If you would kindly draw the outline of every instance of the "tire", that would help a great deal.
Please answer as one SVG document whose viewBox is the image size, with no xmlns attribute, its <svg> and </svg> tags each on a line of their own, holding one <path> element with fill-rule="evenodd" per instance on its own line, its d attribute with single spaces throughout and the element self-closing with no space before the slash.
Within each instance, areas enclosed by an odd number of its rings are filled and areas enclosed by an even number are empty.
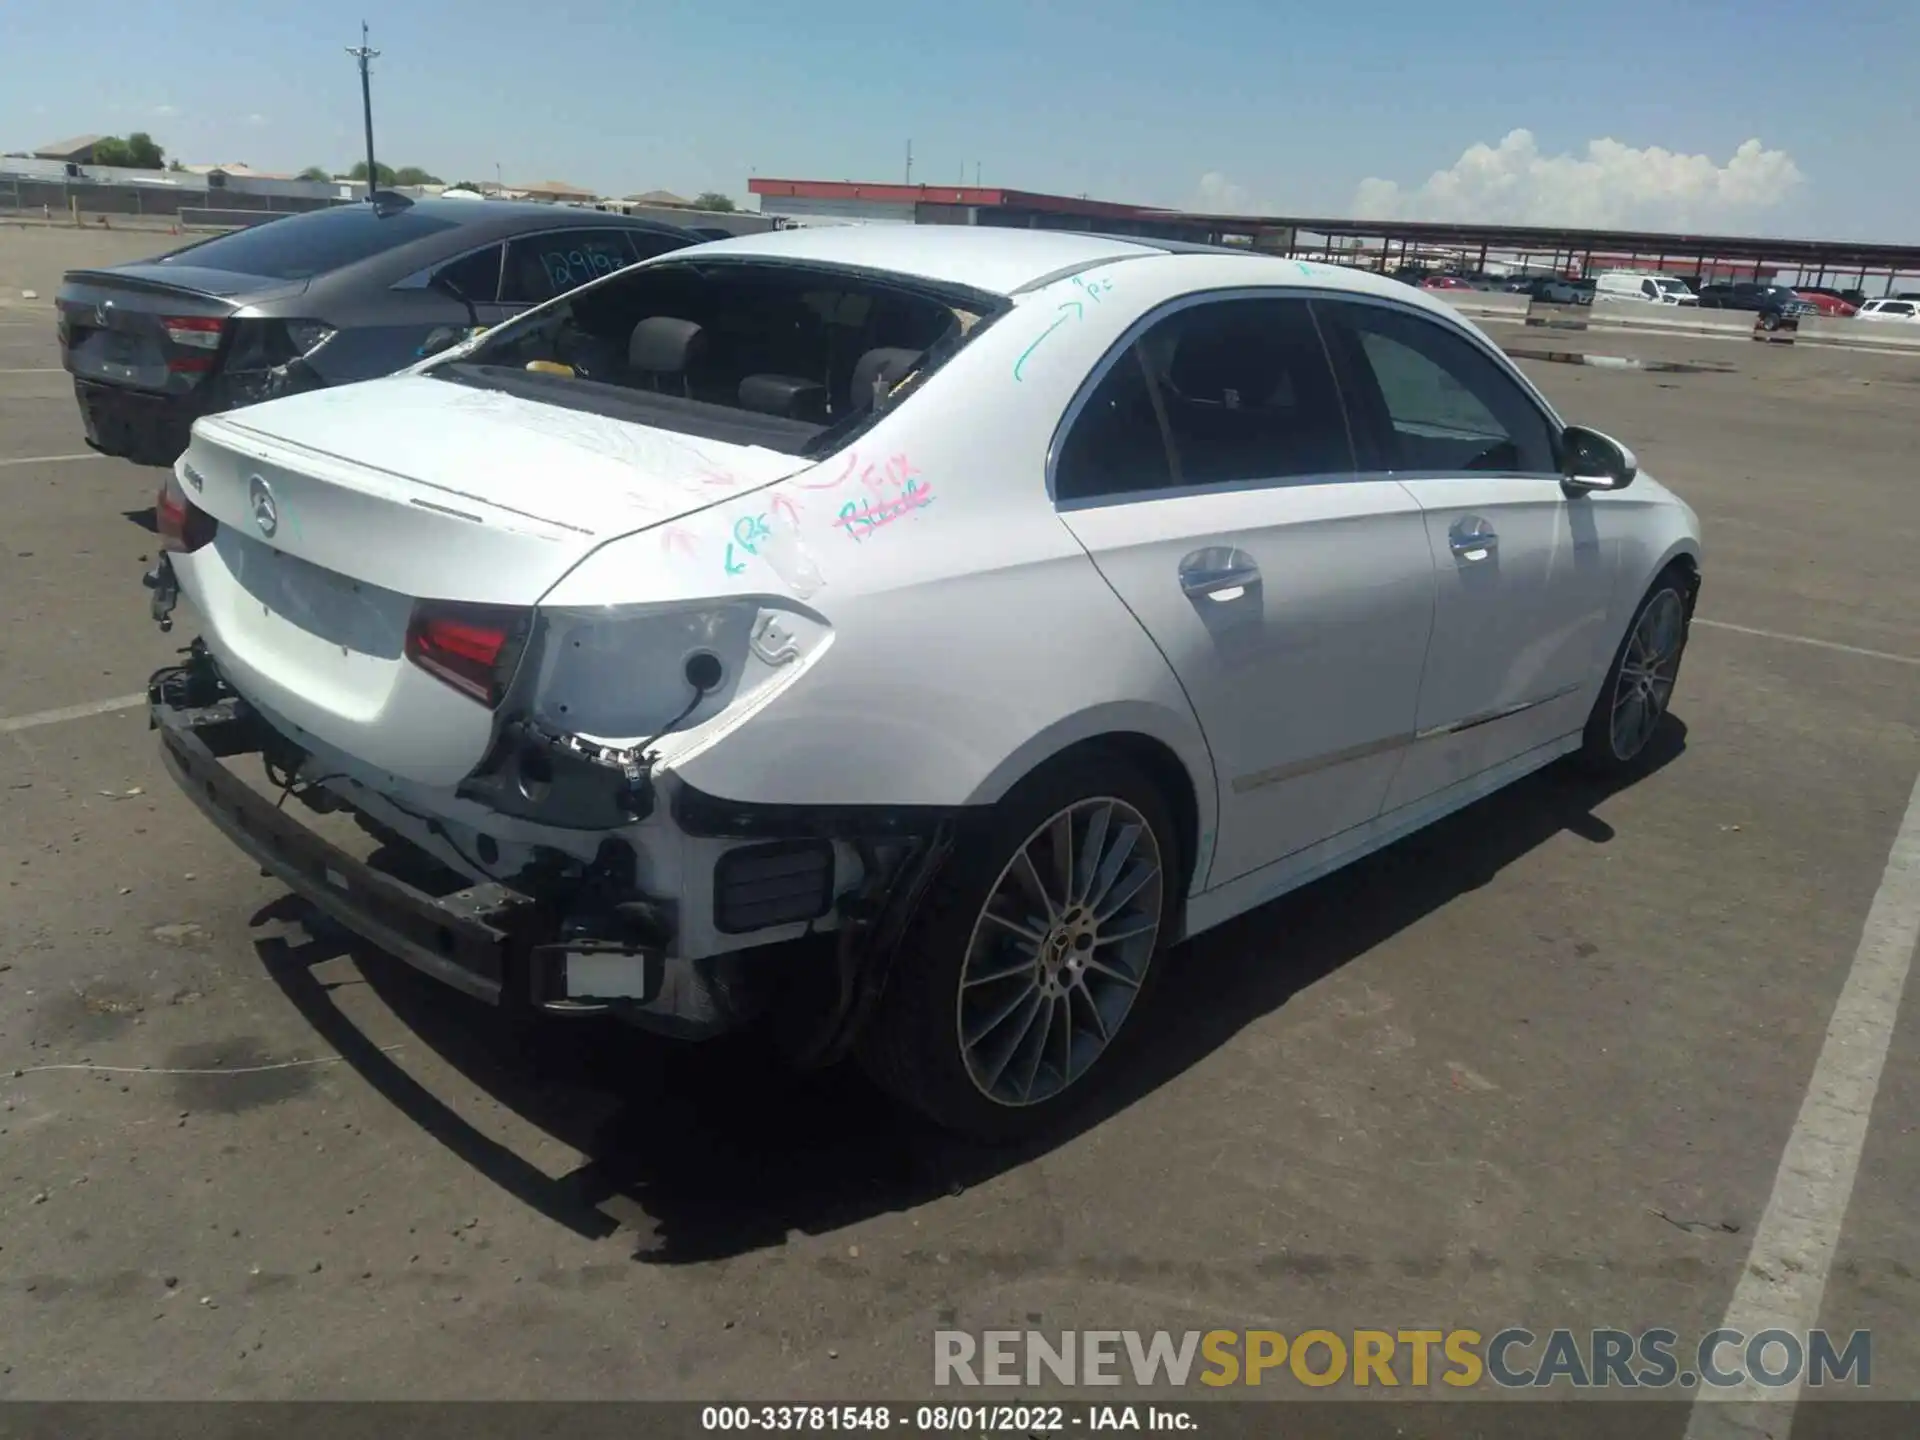
<svg viewBox="0 0 1920 1440">
<path fill-rule="evenodd" d="M 1779 330 L 1781 323 L 1781 318 L 1778 313 L 1768 312 L 1761 317 L 1761 327 L 1765 330 L 1770 332 Z"/>
<path fill-rule="evenodd" d="M 1175 925 L 1186 870 L 1167 800 L 1139 767 L 1112 753 L 1087 750 L 1042 770 L 1009 792 L 972 836 L 963 837 L 912 922 L 878 1005 L 858 1041 L 857 1059 L 882 1090 L 943 1128 L 992 1143 L 1016 1140 L 1055 1125 L 1097 1091 L 1135 1035 Z M 1075 893 L 1043 910 L 1022 872 L 1051 870 L 1062 816 L 1073 826 Z M 1088 852 L 1115 868 L 1081 870 Z M 1138 887 L 1116 906 L 1114 896 L 1137 881 Z"/>
<path fill-rule="evenodd" d="M 1612 661 L 1588 719 L 1578 757 L 1579 766 L 1590 774 L 1611 778 L 1630 776 L 1644 769 L 1650 744 L 1669 708 L 1690 631 L 1691 609 L 1685 577 L 1678 566 L 1669 566 L 1656 579 L 1636 609 Z M 1650 668 L 1644 664 L 1645 646 L 1658 637 L 1660 658 Z M 1640 694 L 1639 712 L 1620 711 L 1632 690 Z"/>
</svg>

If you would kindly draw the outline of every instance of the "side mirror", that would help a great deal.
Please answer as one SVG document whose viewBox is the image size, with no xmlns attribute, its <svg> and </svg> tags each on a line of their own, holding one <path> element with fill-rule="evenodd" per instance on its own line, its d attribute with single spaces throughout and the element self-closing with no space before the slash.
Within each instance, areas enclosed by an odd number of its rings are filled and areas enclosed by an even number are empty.
<svg viewBox="0 0 1920 1440">
<path fill-rule="evenodd" d="M 1598 431 L 1578 426 L 1569 426 L 1563 432 L 1563 487 L 1571 496 L 1597 491 L 1618 491 L 1629 486 L 1637 474 L 1637 459 L 1627 447 Z"/>
</svg>

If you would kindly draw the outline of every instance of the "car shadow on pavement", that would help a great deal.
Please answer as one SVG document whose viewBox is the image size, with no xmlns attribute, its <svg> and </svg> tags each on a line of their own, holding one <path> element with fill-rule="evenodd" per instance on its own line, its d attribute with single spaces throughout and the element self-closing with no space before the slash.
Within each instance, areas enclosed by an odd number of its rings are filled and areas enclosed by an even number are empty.
<svg viewBox="0 0 1920 1440">
<path fill-rule="evenodd" d="M 556 1223 L 589 1238 L 631 1233 L 642 1263 L 694 1263 L 784 1244 L 790 1233 L 820 1234 L 967 1189 L 1052 1150 L 1169 1082 L 1303 989 L 1454 899 L 1486 884 L 1508 865 L 1563 831 L 1599 846 L 1615 836 L 1593 811 L 1617 789 L 1556 764 L 1362 861 L 1209 932 L 1175 953 L 1132 1049 L 1092 1102 L 1047 1135 L 1015 1147 L 986 1147 L 938 1133 L 878 1095 L 851 1065 L 797 1075 L 758 1031 L 692 1045 L 659 1039 L 616 1023 L 590 1019 L 549 1022 L 532 1034 L 348 935 L 290 895 L 265 907 L 254 924 L 296 920 L 308 938 L 262 937 L 255 943 L 268 972 L 321 1037 L 397 1109 L 488 1180 Z M 476 1127 L 338 1009 L 316 966 L 351 953 L 365 981 L 419 1043 L 490 1098 L 588 1159 L 570 1173 L 553 1177 Z M 1685 726 L 1670 716 L 1651 744 L 1649 773 L 1671 762 L 1685 747 Z"/>
</svg>

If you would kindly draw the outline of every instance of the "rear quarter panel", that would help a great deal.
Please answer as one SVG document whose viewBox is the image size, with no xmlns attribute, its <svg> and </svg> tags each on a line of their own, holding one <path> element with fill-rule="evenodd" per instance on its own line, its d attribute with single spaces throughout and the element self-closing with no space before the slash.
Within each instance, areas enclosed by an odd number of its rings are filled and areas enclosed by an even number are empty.
<svg viewBox="0 0 1920 1440">
<path fill-rule="evenodd" d="M 630 603 L 690 595 L 762 595 L 815 612 L 833 627 L 830 646 L 748 723 L 729 727 L 724 717 L 662 749 L 668 766 L 696 788 L 731 799 L 776 804 L 966 805 L 990 802 L 1051 755 L 1080 740 L 1117 730 L 1145 734 L 1171 749 L 1193 781 L 1203 830 L 1213 824 L 1212 766 L 1187 701 L 1161 655 L 1055 514 L 1045 488 L 1046 459 L 1059 417 L 1096 361 L 1172 283 L 1127 261 L 1101 267 L 1027 297 L 981 333 L 914 396 L 839 454 L 755 494 L 618 541 L 593 554 L 547 596 L 547 605 Z"/>
</svg>

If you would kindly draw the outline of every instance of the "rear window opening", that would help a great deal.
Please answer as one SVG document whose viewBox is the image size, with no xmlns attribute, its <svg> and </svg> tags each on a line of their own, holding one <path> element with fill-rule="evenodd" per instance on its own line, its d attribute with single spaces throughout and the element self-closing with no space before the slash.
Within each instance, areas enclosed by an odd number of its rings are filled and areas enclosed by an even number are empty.
<svg viewBox="0 0 1920 1440">
<path fill-rule="evenodd" d="M 677 432 L 804 455 L 827 454 L 883 410 L 901 402 L 1006 304 L 993 297 L 917 286 L 896 277 L 790 262 L 716 259 L 656 263 L 605 281 L 503 327 L 462 360 L 428 372 L 440 378 Z"/>
</svg>

